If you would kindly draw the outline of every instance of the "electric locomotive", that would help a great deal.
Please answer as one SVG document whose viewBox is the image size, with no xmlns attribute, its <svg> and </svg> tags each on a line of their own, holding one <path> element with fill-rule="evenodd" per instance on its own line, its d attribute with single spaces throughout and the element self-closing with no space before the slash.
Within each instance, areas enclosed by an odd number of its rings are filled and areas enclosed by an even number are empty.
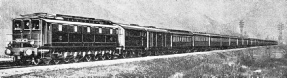
<svg viewBox="0 0 287 78">
<path fill-rule="evenodd" d="M 58 14 L 54 15 L 45 13 L 36 13 L 32 14 L 21 15 L 23 18 L 16 18 L 11 21 L 13 22 L 12 29 L 13 33 L 12 34 L 12 41 L 10 41 L 5 52 L 6 55 L 14 56 L 14 61 L 17 63 L 31 63 L 37 65 L 42 62 L 43 63 L 50 64 L 51 62 L 57 64 L 62 61 L 69 62 L 77 62 L 81 60 L 91 61 L 93 59 L 112 59 L 114 54 L 120 51 L 115 51 L 121 48 L 118 42 L 118 26 L 114 25 L 114 23 L 108 20 L 90 18 L 77 16 L 64 15 Z"/>
</svg>

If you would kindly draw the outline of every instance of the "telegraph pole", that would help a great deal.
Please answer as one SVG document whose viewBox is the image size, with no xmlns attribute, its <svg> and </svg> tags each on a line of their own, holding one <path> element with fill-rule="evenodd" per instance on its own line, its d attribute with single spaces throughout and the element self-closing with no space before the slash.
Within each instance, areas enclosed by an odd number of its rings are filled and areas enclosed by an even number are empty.
<svg viewBox="0 0 287 78">
<path fill-rule="evenodd" d="M 244 29 L 244 24 L 243 20 L 240 20 L 239 24 L 241 36 L 243 37 L 244 36 L 243 27 Z"/>
<path fill-rule="evenodd" d="M 278 34 L 278 40 L 279 44 L 282 44 L 283 42 L 283 37 L 282 33 L 284 29 L 284 24 L 280 23 L 278 25 L 279 36 Z"/>
</svg>

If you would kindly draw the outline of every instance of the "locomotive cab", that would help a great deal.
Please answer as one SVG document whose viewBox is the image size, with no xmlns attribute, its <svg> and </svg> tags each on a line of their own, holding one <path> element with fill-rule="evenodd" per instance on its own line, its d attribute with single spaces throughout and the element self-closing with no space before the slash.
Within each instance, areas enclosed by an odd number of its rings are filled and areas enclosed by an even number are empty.
<svg viewBox="0 0 287 78">
<path fill-rule="evenodd" d="M 12 20 L 12 34 L 8 34 L 12 36 L 12 41 L 9 42 L 6 47 L 5 54 L 7 55 L 14 56 L 14 60 L 20 59 L 23 58 L 31 58 L 31 56 L 36 56 L 37 54 L 37 47 L 38 49 L 40 45 L 41 47 L 42 28 L 42 24 L 41 26 L 42 21 L 41 19 L 29 18 L 17 18 Z"/>
</svg>

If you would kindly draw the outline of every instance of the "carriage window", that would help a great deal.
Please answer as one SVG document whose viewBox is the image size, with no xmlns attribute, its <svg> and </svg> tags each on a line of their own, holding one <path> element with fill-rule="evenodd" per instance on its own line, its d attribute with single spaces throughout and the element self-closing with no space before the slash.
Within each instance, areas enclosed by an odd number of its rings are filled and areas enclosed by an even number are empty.
<svg viewBox="0 0 287 78">
<path fill-rule="evenodd" d="M 30 24 L 29 20 L 24 20 L 24 29 L 29 29 L 30 27 L 29 28 Z"/>
<path fill-rule="evenodd" d="M 74 26 L 74 32 L 77 32 L 78 28 L 77 30 L 77 26 Z"/>
<path fill-rule="evenodd" d="M 32 20 L 32 28 L 33 30 L 38 29 L 39 29 L 39 20 Z"/>
<path fill-rule="evenodd" d="M 62 31 L 62 25 L 59 25 L 58 28 L 59 31 Z"/>
</svg>

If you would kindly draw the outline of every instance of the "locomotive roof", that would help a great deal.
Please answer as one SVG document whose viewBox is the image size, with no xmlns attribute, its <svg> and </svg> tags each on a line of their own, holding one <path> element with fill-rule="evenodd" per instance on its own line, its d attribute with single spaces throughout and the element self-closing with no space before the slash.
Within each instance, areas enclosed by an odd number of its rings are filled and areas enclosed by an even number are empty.
<svg viewBox="0 0 287 78">
<path fill-rule="evenodd" d="M 209 33 L 203 32 L 192 32 L 193 34 L 198 35 L 211 36 L 219 36 L 220 38 L 220 35 L 218 34 Z"/>
<path fill-rule="evenodd" d="M 109 20 L 101 19 L 97 19 L 88 17 L 76 16 L 71 15 L 57 14 L 56 14 L 40 13 L 42 12 L 38 13 L 36 13 L 30 14 L 20 15 L 24 18 L 39 18 L 50 19 L 59 20 L 63 20 L 68 21 L 68 19 L 78 20 L 89 21 L 93 22 L 94 21 L 107 23 L 109 25 L 115 24 L 115 23 Z"/>
<path fill-rule="evenodd" d="M 157 28 L 152 28 L 141 26 L 135 26 L 127 24 L 118 24 L 125 29 L 130 29 L 143 30 L 157 32 L 167 32 L 169 31 L 165 30 Z"/>
<path fill-rule="evenodd" d="M 87 26 L 95 26 L 106 27 L 117 28 L 119 27 L 114 25 L 110 25 L 96 24 L 89 23 L 77 22 L 72 22 L 68 21 L 56 20 L 46 19 L 42 19 L 45 20 L 47 22 L 57 23 L 64 24 L 76 25 Z"/>
<path fill-rule="evenodd" d="M 158 29 L 163 29 L 169 31 L 170 33 L 181 34 L 191 35 L 193 34 L 189 31 L 184 30 L 170 29 L 164 28 L 160 28 Z"/>
</svg>

